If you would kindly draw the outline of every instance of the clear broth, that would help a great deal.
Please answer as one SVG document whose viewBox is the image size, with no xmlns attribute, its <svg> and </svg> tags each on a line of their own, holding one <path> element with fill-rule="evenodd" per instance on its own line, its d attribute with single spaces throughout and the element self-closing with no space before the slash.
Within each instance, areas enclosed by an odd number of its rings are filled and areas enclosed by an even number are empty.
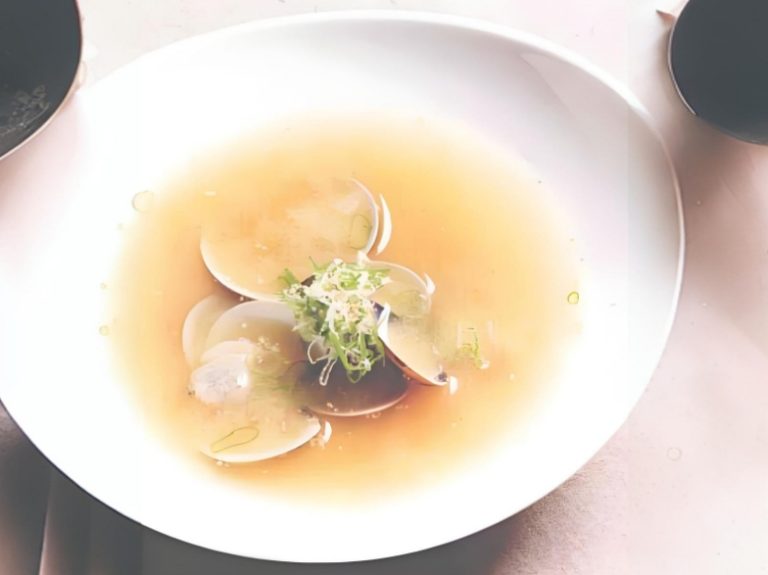
<svg viewBox="0 0 768 575">
<path fill-rule="evenodd" d="M 518 159 L 467 132 L 428 121 L 390 118 L 378 121 L 344 120 L 307 120 L 247 137 L 191 161 L 186 169 L 153 190 L 152 202 L 143 197 L 135 220 L 124 226 L 124 252 L 110 286 L 113 320 L 110 334 L 120 372 L 158 436 L 208 471 L 247 488 L 288 496 L 352 501 L 434 483 L 486 456 L 500 441 L 512 441 L 547 390 L 565 347 L 579 334 L 578 307 L 568 295 L 578 290 L 578 260 L 568 229 L 544 187 Z M 190 372 L 181 349 L 181 328 L 186 314 L 197 301 L 221 287 L 206 270 L 199 252 L 201 227 L 223 206 L 240 205 L 246 217 L 266 201 L 281 201 L 286 181 L 320 177 L 356 178 L 388 201 L 394 223 L 391 242 L 379 258 L 428 274 L 436 284 L 432 311 L 448 325 L 477 326 L 481 334 L 481 350 L 490 367 L 480 370 L 469 362 L 455 373 L 460 384 L 454 389 L 413 384 L 404 401 L 380 414 L 356 418 L 331 418 L 333 433 L 326 446 L 307 445 L 278 458 L 247 465 L 221 466 L 200 454 L 194 440 L 200 412 L 186 390 Z"/>
</svg>

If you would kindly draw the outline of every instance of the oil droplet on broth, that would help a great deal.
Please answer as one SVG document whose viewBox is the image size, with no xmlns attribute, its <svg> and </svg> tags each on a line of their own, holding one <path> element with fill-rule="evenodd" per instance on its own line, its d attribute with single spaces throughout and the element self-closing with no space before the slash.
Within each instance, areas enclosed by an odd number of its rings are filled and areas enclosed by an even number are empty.
<svg viewBox="0 0 768 575">
<path fill-rule="evenodd" d="M 152 208 L 154 203 L 154 193 L 150 191 L 143 191 L 134 195 L 132 201 L 132 205 L 134 209 L 138 212 L 143 213 L 149 212 Z"/>
<path fill-rule="evenodd" d="M 103 336 L 107 336 L 110 334 L 110 330 L 109 326 L 105 325 L 101 325 L 99 328 L 99 334 Z"/>
<path fill-rule="evenodd" d="M 580 296 L 579 292 L 575 291 L 573 291 L 568 294 L 567 299 L 568 303 L 572 305 L 574 305 L 578 304 L 580 300 Z"/>
<path fill-rule="evenodd" d="M 108 288 L 108 284 L 104 282 L 102 282 L 99 284 L 99 288 L 102 290 L 107 290 Z"/>
</svg>

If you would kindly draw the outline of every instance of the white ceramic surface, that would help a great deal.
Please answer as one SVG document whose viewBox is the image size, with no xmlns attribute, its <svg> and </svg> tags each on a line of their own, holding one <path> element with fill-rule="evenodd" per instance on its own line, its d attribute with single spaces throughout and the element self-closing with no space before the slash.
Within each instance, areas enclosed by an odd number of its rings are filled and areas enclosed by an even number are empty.
<svg viewBox="0 0 768 575">
<path fill-rule="evenodd" d="M 666 340 L 678 293 L 682 258 L 682 227 L 677 186 L 665 154 L 636 101 L 591 66 L 534 37 L 456 18 L 378 13 L 349 13 L 257 23 L 191 40 L 143 58 L 78 96 L 61 117 L 61 129 L 72 130 L 72 146 L 59 152 L 47 171 L 28 164 L 6 176 L 0 210 L 0 337 L 0 397 L 28 435 L 54 463 L 100 500 L 150 527 L 192 543 L 240 555 L 298 561 L 341 561 L 394 555 L 447 542 L 497 522 L 543 496 L 585 463 L 620 425 L 646 385 Z M 115 223 L 129 216 L 130 196 L 161 178 L 190 152 L 279 116 L 315 110 L 388 110 L 459 120 L 525 158 L 541 176 L 575 225 L 573 233 L 583 247 L 585 270 L 582 280 L 584 335 L 557 382 L 557 392 L 534 414 L 524 436 L 503 445 L 482 465 L 426 492 L 408 493 L 357 508 L 312 508 L 259 497 L 186 473 L 187 465 L 151 437 L 110 372 L 106 342 L 97 329 L 104 321 L 99 286 L 120 243 Z M 189 520 L 189 502 L 194 499 L 197 520 Z"/>
</svg>

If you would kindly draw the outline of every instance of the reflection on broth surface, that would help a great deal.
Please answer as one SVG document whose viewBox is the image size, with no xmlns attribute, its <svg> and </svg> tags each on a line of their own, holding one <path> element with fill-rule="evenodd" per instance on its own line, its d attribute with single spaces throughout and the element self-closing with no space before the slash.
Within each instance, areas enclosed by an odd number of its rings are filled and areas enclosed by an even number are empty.
<svg viewBox="0 0 768 575">
<path fill-rule="evenodd" d="M 569 294 L 578 290 L 577 257 L 566 226 L 541 185 L 518 161 L 472 135 L 426 121 L 389 118 L 385 121 L 306 120 L 237 141 L 188 163 L 191 167 L 153 189 L 153 203 L 125 227 L 125 249 L 110 287 L 114 318 L 110 335 L 119 369 L 160 437 L 225 481 L 295 497 L 353 500 L 407 486 L 423 486 L 471 464 L 500 441 L 511 441 L 545 392 L 563 351 L 578 334 L 578 305 L 569 305 Z M 377 310 L 390 312 L 388 343 L 401 345 L 398 357 L 426 370 L 445 370 L 445 385 L 423 385 L 406 378 L 391 355 L 358 382 L 351 384 L 339 361 L 326 388 L 317 383 L 322 364 L 307 363 L 313 353 L 278 309 L 284 268 L 289 268 L 300 282 L 334 258 L 355 263 L 359 251 L 388 264 L 387 283 L 375 297 Z M 251 454 L 282 455 L 246 464 L 217 465 L 199 451 L 234 463 Z M 213 258 L 223 263 L 215 279 L 206 267 Z M 391 219 L 391 236 L 380 221 L 387 205 Z M 218 282 L 247 286 L 234 295 Z M 370 403 L 386 410 L 364 409 Z"/>
</svg>

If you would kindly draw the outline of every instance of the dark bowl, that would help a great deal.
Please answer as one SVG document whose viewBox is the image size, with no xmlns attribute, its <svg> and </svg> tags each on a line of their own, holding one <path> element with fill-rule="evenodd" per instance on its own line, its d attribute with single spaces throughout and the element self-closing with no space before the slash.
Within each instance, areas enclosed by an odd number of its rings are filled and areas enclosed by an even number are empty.
<svg viewBox="0 0 768 575">
<path fill-rule="evenodd" d="M 81 22 L 76 0 L 0 0 L 0 159 L 16 149 L 48 123 L 72 90 L 79 66 L 82 46 Z"/>
<path fill-rule="evenodd" d="M 693 113 L 716 128 L 738 139 L 760 144 L 768 144 L 768 0 L 690 0 L 681 13 L 671 35 L 669 50 L 670 70 L 681 97 Z"/>
</svg>

